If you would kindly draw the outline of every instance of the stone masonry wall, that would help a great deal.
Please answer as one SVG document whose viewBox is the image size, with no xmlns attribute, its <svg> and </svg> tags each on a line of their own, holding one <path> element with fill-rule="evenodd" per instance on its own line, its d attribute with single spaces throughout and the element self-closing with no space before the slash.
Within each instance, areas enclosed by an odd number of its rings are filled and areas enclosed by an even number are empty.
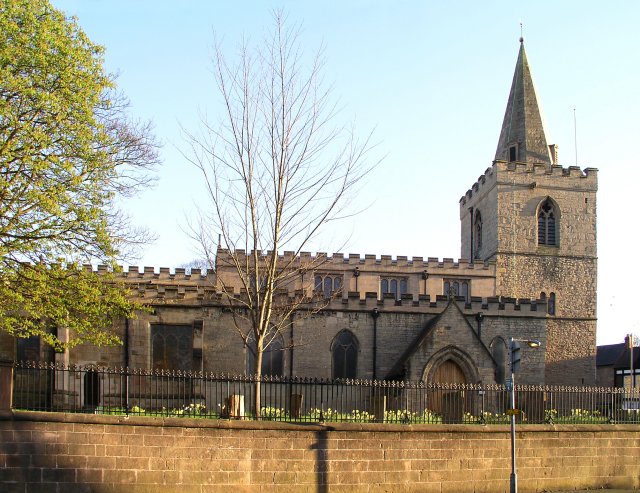
<svg viewBox="0 0 640 493">
<path fill-rule="evenodd" d="M 500 289 L 516 293 L 522 297 L 538 295 L 542 292 L 556 292 L 556 316 L 548 318 L 547 325 L 546 363 L 545 378 L 547 384 L 595 385 L 596 316 L 596 286 L 591 274 L 595 274 L 596 259 L 577 261 L 569 258 L 547 257 L 535 257 L 519 255 L 504 255 L 497 262 L 498 277 Z"/>
<path fill-rule="evenodd" d="M 508 359 L 509 355 L 507 350 L 509 337 L 528 340 L 539 340 L 542 344 L 540 348 L 532 349 L 523 344 L 521 352 L 521 367 L 517 376 L 517 382 L 523 384 L 548 384 L 545 378 L 545 355 L 549 348 L 547 337 L 545 320 L 533 317 L 529 318 L 507 319 L 491 316 L 484 316 L 482 324 L 481 337 L 483 342 L 488 348 L 492 348 L 494 344 L 503 344 L 504 350 L 504 357 L 503 366 L 506 376 L 509 372 Z"/>
<path fill-rule="evenodd" d="M 546 352 L 545 377 L 545 383 L 550 384 L 575 385 L 585 385 L 589 386 L 596 385 L 595 353 L 596 349 L 595 341 L 596 327 L 596 320 L 560 320 L 550 319 L 547 325 L 548 350 Z"/>
<path fill-rule="evenodd" d="M 423 425 L 419 426 L 335 424 L 330 426 L 184 419 L 75 415 L 15 412 L 0 415 L 0 490 L 4 493 L 64 492 L 127 493 L 308 492 L 483 492 L 500 493 L 509 491 L 510 445 L 508 426 L 443 425 Z M 640 428 L 630 425 L 530 425 L 519 427 L 517 433 L 518 490 L 524 493 L 561 490 L 640 487 L 640 465 L 637 460 Z"/>
</svg>

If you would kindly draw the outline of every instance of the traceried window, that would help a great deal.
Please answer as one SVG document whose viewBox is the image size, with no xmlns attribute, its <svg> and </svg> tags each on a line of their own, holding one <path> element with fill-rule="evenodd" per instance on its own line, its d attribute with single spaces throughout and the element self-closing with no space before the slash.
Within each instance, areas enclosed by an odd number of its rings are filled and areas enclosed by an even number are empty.
<svg viewBox="0 0 640 493">
<path fill-rule="evenodd" d="M 480 258 L 480 251 L 482 247 L 483 234 L 483 230 L 482 217 L 480 211 L 476 211 L 475 215 L 474 224 L 475 241 L 474 250 L 474 258 Z"/>
<path fill-rule="evenodd" d="M 192 369 L 193 355 L 193 327 L 190 325 L 175 325 L 153 324 L 151 328 L 152 362 L 152 368 L 155 370 L 175 370 L 188 371 Z"/>
<path fill-rule="evenodd" d="M 380 279 L 380 292 L 382 296 L 389 293 L 394 294 L 395 300 L 400 300 L 403 294 L 406 294 L 408 291 L 408 283 L 406 278 L 391 278 L 385 277 Z"/>
<path fill-rule="evenodd" d="M 40 336 L 32 336 L 27 338 L 17 338 L 16 343 L 16 361 L 40 361 Z"/>
<path fill-rule="evenodd" d="M 491 345 L 491 349 L 492 355 L 497 365 L 495 375 L 496 383 L 501 384 L 505 383 L 506 372 L 508 364 L 507 359 L 507 349 L 505 341 L 500 337 L 496 337 L 493 341 Z"/>
<path fill-rule="evenodd" d="M 329 274 L 324 276 L 320 275 L 316 275 L 314 279 L 314 290 L 319 293 L 322 293 L 325 298 L 329 298 L 333 295 L 340 292 L 342 288 L 342 275 Z"/>
<path fill-rule="evenodd" d="M 443 294 L 446 295 L 460 296 L 464 297 L 465 301 L 468 302 L 470 301 L 471 292 L 470 287 L 470 279 L 444 279 L 443 284 Z"/>
<path fill-rule="evenodd" d="M 269 343 L 263 351 L 262 357 L 261 372 L 262 376 L 282 376 L 284 371 L 283 365 L 284 359 L 284 343 L 281 335 L 277 334 Z M 247 373 L 251 374 L 255 373 L 256 356 L 254 346 L 253 340 L 250 338 L 247 348 Z"/>
<path fill-rule="evenodd" d="M 538 216 L 538 245 L 558 246 L 557 238 L 558 214 L 556 208 L 551 200 L 547 198 L 539 207 Z"/>
<path fill-rule="evenodd" d="M 356 378 L 357 374 L 358 343 L 353 333 L 346 329 L 338 333 L 333 342 L 331 347 L 332 355 L 332 378 Z"/>
</svg>

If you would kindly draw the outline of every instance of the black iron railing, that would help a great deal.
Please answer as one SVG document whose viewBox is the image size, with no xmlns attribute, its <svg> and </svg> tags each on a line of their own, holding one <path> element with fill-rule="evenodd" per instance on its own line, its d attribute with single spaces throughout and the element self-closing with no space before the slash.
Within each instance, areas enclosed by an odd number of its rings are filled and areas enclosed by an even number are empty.
<svg viewBox="0 0 640 493">
<path fill-rule="evenodd" d="M 494 424 L 509 423 L 509 393 L 504 385 L 428 384 L 421 382 L 351 380 L 328 380 L 305 378 L 235 376 L 200 372 L 159 371 L 93 366 L 68 366 L 23 362 L 14 365 L 13 408 L 24 410 L 223 419 L 249 419 L 297 422 L 378 422 L 409 424 L 466 423 Z M 640 423 L 640 394 L 637 389 L 517 385 L 516 390 L 516 406 L 520 423 Z"/>
</svg>

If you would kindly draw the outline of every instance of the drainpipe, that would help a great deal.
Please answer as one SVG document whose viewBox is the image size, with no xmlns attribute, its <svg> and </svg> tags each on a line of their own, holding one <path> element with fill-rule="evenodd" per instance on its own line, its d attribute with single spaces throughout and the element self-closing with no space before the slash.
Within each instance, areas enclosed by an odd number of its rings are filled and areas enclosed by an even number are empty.
<svg viewBox="0 0 640 493">
<path fill-rule="evenodd" d="M 372 312 L 373 324 L 373 376 L 372 374 L 373 380 L 377 380 L 377 320 L 380 314 L 377 308 L 374 308 Z"/>
<path fill-rule="evenodd" d="M 294 352 L 294 313 L 292 312 L 290 316 L 290 365 L 289 363 L 290 369 L 289 373 L 291 378 L 293 377 Z"/>
<path fill-rule="evenodd" d="M 424 294 L 426 295 L 428 294 L 427 287 L 427 280 L 429 276 L 429 273 L 426 271 L 428 270 L 424 270 L 422 274 L 422 278 L 424 281 Z"/>
<path fill-rule="evenodd" d="M 474 252 L 473 254 L 474 246 L 474 227 L 473 212 L 474 208 L 473 207 L 469 207 L 468 209 L 470 218 L 470 255 L 469 259 L 471 263 L 474 263 Z"/>
<path fill-rule="evenodd" d="M 359 292 L 358 285 L 358 278 L 360 274 L 359 268 L 358 267 L 355 267 L 354 271 L 353 269 L 353 275 L 355 279 L 355 291 L 358 292 Z"/>
<path fill-rule="evenodd" d="M 481 332 L 483 317 L 483 313 L 481 312 L 476 313 L 477 329 L 478 338 L 481 339 Z"/>
<path fill-rule="evenodd" d="M 129 408 L 129 368 L 130 364 L 129 353 L 129 335 L 130 328 L 129 323 L 129 319 L 125 317 L 125 331 L 123 344 L 124 356 L 125 377 L 124 386 L 125 386 L 124 391 L 125 396 L 124 403 L 125 412 L 129 413 L 128 412 Z"/>
</svg>

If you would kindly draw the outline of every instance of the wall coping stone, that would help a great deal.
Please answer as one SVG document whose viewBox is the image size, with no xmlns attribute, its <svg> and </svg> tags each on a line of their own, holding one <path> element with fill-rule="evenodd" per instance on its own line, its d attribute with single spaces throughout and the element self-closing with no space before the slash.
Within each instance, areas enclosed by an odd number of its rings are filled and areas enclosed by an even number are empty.
<svg viewBox="0 0 640 493">
<path fill-rule="evenodd" d="M 373 432 L 414 433 L 418 432 L 447 433 L 510 433 L 510 425 L 453 424 L 417 424 L 413 425 L 374 423 L 334 423 L 328 424 L 306 423 L 291 423 L 271 421 L 236 420 L 196 418 L 130 416 L 101 415 L 73 413 L 26 411 L 13 411 L 0 411 L 0 421 L 54 422 L 59 423 L 158 427 L 230 429 L 247 430 L 302 431 L 313 432 L 331 431 Z M 615 432 L 636 432 L 640 434 L 640 425 L 636 424 L 532 424 L 528 425 L 516 425 L 517 433 L 530 432 L 541 433 L 558 432 L 610 433 Z"/>
</svg>

